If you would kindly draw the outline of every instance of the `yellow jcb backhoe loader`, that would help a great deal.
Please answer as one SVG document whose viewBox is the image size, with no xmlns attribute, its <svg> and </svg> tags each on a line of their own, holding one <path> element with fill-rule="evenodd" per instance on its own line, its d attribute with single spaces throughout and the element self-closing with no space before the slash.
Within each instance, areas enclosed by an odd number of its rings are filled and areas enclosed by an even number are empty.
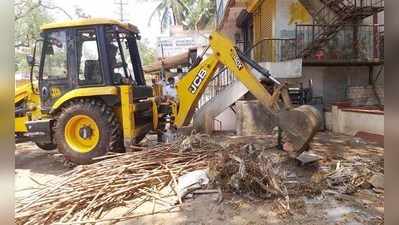
<svg viewBox="0 0 399 225">
<path fill-rule="evenodd" d="M 279 125 L 286 134 L 296 153 L 303 151 L 304 147 L 313 137 L 320 123 L 320 117 L 316 109 L 310 106 L 292 107 L 285 87 L 265 70 L 237 49 L 228 38 L 214 31 L 209 37 L 210 47 L 214 53 L 207 58 L 198 60 L 176 85 L 177 99 L 172 100 L 153 95 L 153 88 L 146 85 L 137 44 L 140 38 L 138 29 L 133 25 L 113 20 L 91 18 L 47 24 L 42 27 L 41 39 L 37 40 L 33 54 L 27 58 L 31 68 L 31 83 L 16 88 L 15 103 L 15 133 L 17 141 L 33 141 L 41 148 L 47 150 L 58 149 L 68 159 L 79 164 L 91 163 L 94 157 L 102 156 L 111 151 L 122 152 L 131 145 L 137 143 L 150 131 L 160 132 L 165 129 L 165 123 L 170 123 L 171 127 L 178 128 L 189 125 L 199 99 L 217 69 L 224 65 L 242 82 L 264 107 L 278 118 Z M 274 88 L 271 94 L 250 71 L 251 66 L 273 84 Z"/>
</svg>

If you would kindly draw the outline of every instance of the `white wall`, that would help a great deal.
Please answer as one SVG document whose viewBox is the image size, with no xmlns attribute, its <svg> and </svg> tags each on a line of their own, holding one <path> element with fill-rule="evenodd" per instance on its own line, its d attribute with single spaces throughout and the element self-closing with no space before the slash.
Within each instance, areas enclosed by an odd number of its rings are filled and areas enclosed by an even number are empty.
<svg viewBox="0 0 399 225">
<path fill-rule="evenodd" d="M 229 108 L 228 108 L 218 116 L 216 118 L 217 121 L 215 121 L 214 122 L 214 130 L 218 131 L 222 130 L 223 131 L 235 131 L 236 127 L 236 117 L 234 112 Z M 220 124 L 218 121 L 222 122 L 221 123 L 222 126 L 220 130 Z"/>
<path fill-rule="evenodd" d="M 308 87 L 308 81 L 312 79 L 313 96 L 322 96 L 324 101 L 327 106 L 332 104 L 338 101 L 342 101 L 347 99 L 346 92 L 348 86 L 364 86 L 368 85 L 369 73 L 368 67 L 303 67 L 303 75 L 301 78 L 293 79 L 285 79 L 283 80 L 289 83 L 297 83 L 302 82 L 304 87 Z M 383 85 L 384 77 L 383 73 L 382 73 L 377 83 L 379 85 Z M 379 69 L 376 66 L 375 75 Z"/>
<path fill-rule="evenodd" d="M 331 130 L 336 133 L 340 133 L 350 135 L 354 135 L 360 131 L 367 132 L 375 134 L 384 135 L 384 114 L 375 114 L 359 112 L 354 112 L 344 111 L 336 106 L 332 106 L 332 112 L 326 113 L 326 126 L 328 130 Z"/>
</svg>

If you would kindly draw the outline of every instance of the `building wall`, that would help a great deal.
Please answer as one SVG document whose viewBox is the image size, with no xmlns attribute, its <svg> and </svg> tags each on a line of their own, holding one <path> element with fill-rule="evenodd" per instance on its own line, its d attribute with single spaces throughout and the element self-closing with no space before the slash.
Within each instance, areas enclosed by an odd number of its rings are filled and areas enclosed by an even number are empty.
<svg viewBox="0 0 399 225">
<path fill-rule="evenodd" d="M 278 0 L 276 6 L 276 29 L 275 33 L 274 38 L 295 38 L 295 23 L 304 24 L 308 24 L 312 23 L 312 17 L 304 7 L 298 0 Z"/>
<path fill-rule="evenodd" d="M 384 86 L 375 86 L 375 89 L 372 85 L 369 85 L 365 86 L 349 86 L 347 92 L 347 96 L 349 100 L 351 100 L 352 104 L 350 105 L 354 106 L 375 105 L 379 104 L 381 102 L 382 105 L 384 105 Z"/>
<path fill-rule="evenodd" d="M 284 81 L 290 83 L 294 84 L 298 84 L 302 81 L 304 88 L 309 87 L 309 80 L 312 80 L 313 96 L 322 96 L 323 98 L 325 108 L 330 108 L 331 104 L 341 101 L 348 100 L 348 87 L 360 87 L 368 86 L 369 76 L 369 71 L 368 67 L 303 67 L 303 75 L 301 78 L 291 79 L 284 79 Z M 378 80 L 377 85 L 378 86 L 383 88 L 383 73 Z M 378 72 L 378 68 L 375 69 L 375 74 Z"/>
<path fill-rule="evenodd" d="M 355 112 L 345 111 L 334 105 L 331 112 L 326 112 L 326 121 L 327 129 L 332 131 L 336 133 L 340 133 L 350 135 L 354 135 L 358 132 L 363 131 L 361 132 L 366 132 L 374 134 L 384 135 L 384 114 L 376 114 L 359 112 Z"/>
<path fill-rule="evenodd" d="M 228 108 L 214 119 L 214 130 L 219 131 L 235 131 L 236 127 L 236 116 L 234 112 L 229 108 Z"/>
<path fill-rule="evenodd" d="M 255 44 L 261 40 L 265 38 L 273 38 L 275 34 L 274 27 L 275 29 L 276 11 L 276 0 L 264 0 L 259 6 L 253 13 L 253 27 L 254 39 L 253 43 Z M 259 60 L 262 53 L 267 55 L 266 58 L 272 58 L 272 51 L 268 50 L 266 45 L 259 48 L 254 49 L 254 59 Z"/>
<path fill-rule="evenodd" d="M 344 66 L 340 67 L 303 67 L 303 74 L 302 78 L 288 79 L 283 80 L 290 83 L 295 83 L 302 82 L 304 87 L 308 87 L 308 81 L 312 79 L 313 96 L 322 96 L 324 103 L 324 109 L 329 111 L 334 103 L 347 100 L 354 98 L 350 93 L 349 89 L 363 88 L 367 87 L 369 80 L 369 67 L 351 67 Z M 293 38 L 295 34 L 295 23 L 312 23 L 312 19 L 299 0 L 263 0 L 253 12 L 253 25 L 254 39 L 253 44 L 264 38 Z M 229 15 L 228 24 L 224 26 L 222 32 L 226 34 L 234 40 L 234 34 L 241 31 L 235 24 L 235 20 L 241 10 L 237 10 L 235 14 Z M 236 115 L 229 109 L 216 118 L 224 123 L 222 130 L 230 130 L 235 124 Z M 380 93 L 383 92 L 384 82 L 384 73 L 383 71 L 376 82 Z M 383 25 L 383 13 L 380 13 L 378 22 Z M 260 53 L 254 52 L 254 58 L 256 59 Z M 378 72 L 379 67 L 375 67 L 374 75 Z M 259 51 L 267 52 L 267 49 L 260 49 Z M 352 118 L 352 114 L 344 118 Z M 341 121 L 347 121 L 346 119 Z M 215 124 L 215 127 L 219 126 Z"/>
<path fill-rule="evenodd" d="M 239 32 L 241 36 L 241 29 L 236 26 L 236 20 L 238 16 L 243 8 L 241 7 L 233 7 L 229 9 L 229 13 L 223 25 L 219 31 L 220 32 L 224 34 L 226 36 L 230 38 L 233 42 L 234 44 L 235 40 L 235 34 Z"/>
<path fill-rule="evenodd" d="M 157 57 L 167 57 L 176 55 L 182 53 L 187 52 L 191 48 L 197 48 L 200 53 L 203 47 L 208 45 L 208 37 L 210 33 L 206 31 L 199 32 L 191 31 L 185 31 L 181 29 L 183 27 L 175 26 L 169 34 L 157 37 L 157 46 L 156 53 Z"/>
</svg>

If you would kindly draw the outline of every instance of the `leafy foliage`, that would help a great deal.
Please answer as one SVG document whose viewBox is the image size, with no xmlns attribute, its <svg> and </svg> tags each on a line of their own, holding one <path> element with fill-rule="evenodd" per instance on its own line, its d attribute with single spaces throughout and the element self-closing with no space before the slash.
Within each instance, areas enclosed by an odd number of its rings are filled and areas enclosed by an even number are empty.
<svg viewBox="0 0 399 225">
<path fill-rule="evenodd" d="M 161 0 L 154 10 L 150 16 L 149 21 L 149 25 L 156 14 L 160 20 L 161 24 L 161 32 L 166 28 L 172 25 L 182 25 L 185 29 L 194 30 L 198 30 L 204 27 L 212 22 L 216 11 L 216 5 L 215 0 Z"/>
<path fill-rule="evenodd" d="M 148 40 L 144 39 L 142 39 L 142 40 L 138 42 L 138 44 L 141 60 L 143 65 L 147 65 L 153 62 L 154 62 L 155 58 L 155 49 L 152 48 L 148 46 Z"/>
<path fill-rule="evenodd" d="M 60 11 L 70 18 L 88 18 L 92 16 L 88 14 L 82 8 L 75 6 L 73 17 L 64 10 L 61 8 L 51 4 L 51 0 L 43 1 L 45 0 L 15 0 L 14 6 L 15 14 L 15 41 L 14 45 L 15 49 L 15 60 L 16 72 L 29 73 L 29 67 L 26 61 L 26 55 L 32 54 L 36 40 L 40 38 L 40 26 L 47 23 L 54 21 L 54 18 L 49 14 L 53 10 Z M 148 47 L 148 41 L 144 40 L 138 43 L 142 59 L 144 65 L 153 62 L 155 54 L 155 50 Z"/>
<path fill-rule="evenodd" d="M 45 23 L 51 22 L 53 20 L 52 18 L 41 5 L 41 1 L 27 0 L 15 0 L 14 6 L 15 14 L 15 41 L 14 45 L 15 47 L 16 67 L 16 71 L 21 72 L 21 71 L 26 72 L 28 71 L 28 66 L 26 62 L 26 54 L 32 53 L 35 42 L 39 37 L 40 30 L 40 26 Z"/>
</svg>

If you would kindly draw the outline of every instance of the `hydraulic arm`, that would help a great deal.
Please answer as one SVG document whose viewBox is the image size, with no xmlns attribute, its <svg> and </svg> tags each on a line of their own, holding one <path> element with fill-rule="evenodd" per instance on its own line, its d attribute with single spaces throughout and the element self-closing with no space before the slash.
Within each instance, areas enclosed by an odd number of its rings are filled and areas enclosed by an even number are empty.
<svg viewBox="0 0 399 225">
<path fill-rule="evenodd" d="M 278 125 L 285 133 L 291 146 L 293 153 L 301 152 L 314 135 L 320 123 L 320 118 L 316 110 L 310 106 L 292 107 L 286 88 L 266 70 L 237 49 L 229 39 L 216 32 L 210 36 L 210 47 L 214 53 L 209 57 L 194 64 L 191 69 L 176 85 L 178 95 L 176 101 L 154 95 L 154 89 L 146 85 L 136 42 L 139 38 L 139 31 L 135 26 L 108 19 L 91 18 L 48 24 L 42 27 L 41 54 L 27 58 L 31 68 L 31 79 L 37 75 L 38 85 L 28 84 L 17 88 L 15 98 L 15 137 L 21 141 L 34 141 L 40 149 L 49 150 L 58 149 L 68 160 L 81 164 L 91 163 L 93 159 L 111 152 L 124 152 L 130 145 L 139 143 L 151 129 L 159 133 L 169 125 L 179 128 L 190 123 L 199 100 L 216 71 L 222 66 L 230 70 L 248 89 L 272 115 L 278 119 Z M 82 50 L 85 45 L 95 42 L 99 47 Z M 269 81 L 266 89 L 259 80 L 261 76 Z M 33 76 L 33 66 L 39 66 L 38 73 Z M 116 55 L 117 51 L 121 53 L 120 61 Z M 70 65 L 62 62 L 74 62 Z M 66 54 L 71 51 L 77 54 Z M 72 28 L 77 32 L 69 32 Z M 121 43 L 128 43 L 124 47 Z M 76 70 L 77 66 L 83 70 Z M 47 64 L 53 61 L 54 65 Z M 93 54 L 98 58 L 92 58 Z"/>
<path fill-rule="evenodd" d="M 313 137 L 316 132 L 319 128 L 321 118 L 319 112 L 313 107 L 308 105 L 295 108 L 291 105 L 286 87 L 275 78 L 265 69 L 237 49 L 230 40 L 219 33 L 213 32 L 209 38 L 210 44 L 213 54 L 201 62 L 193 68 L 178 82 L 176 86 L 178 97 L 178 101 L 176 105 L 174 124 L 178 128 L 186 125 L 191 121 L 197 104 L 206 87 L 218 68 L 223 65 L 229 69 L 239 81 L 243 83 L 248 89 L 260 102 L 264 107 L 278 119 L 278 125 L 286 133 L 293 155 L 297 155 L 304 150 L 307 144 Z M 251 67 L 266 78 L 272 81 L 274 85 L 272 94 L 260 83 L 258 78 L 251 71 L 248 67 Z"/>
</svg>

